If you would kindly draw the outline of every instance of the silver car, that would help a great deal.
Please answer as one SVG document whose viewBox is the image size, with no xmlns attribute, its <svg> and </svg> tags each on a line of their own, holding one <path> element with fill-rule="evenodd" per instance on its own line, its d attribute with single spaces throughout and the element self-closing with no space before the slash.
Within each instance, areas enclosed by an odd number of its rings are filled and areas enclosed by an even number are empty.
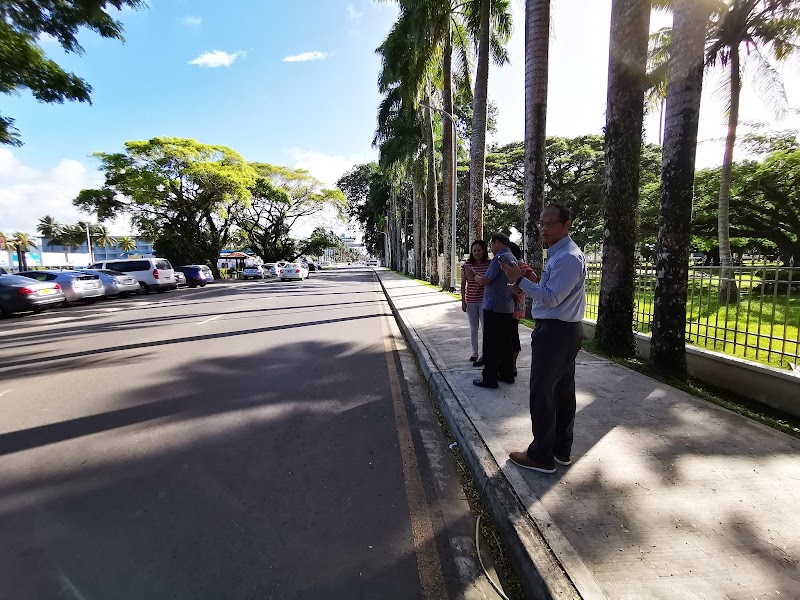
<svg viewBox="0 0 800 600">
<path fill-rule="evenodd" d="M 105 295 L 106 297 L 115 296 L 123 298 L 139 293 L 140 289 L 139 283 L 135 278 L 118 271 L 107 269 L 84 269 L 79 272 L 91 275 L 97 275 L 103 283 Z"/>
<path fill-rule="evenodd" d="M 79 301 L 90 303 L 104 296 L 105 292 L 104 286 L 98 275 L 88 274 L 77 271 L 28 271 L 17 274 L 38 281 L 53 282 L 59 284 L 65 296 L 67 303 Z"/>
</svg>

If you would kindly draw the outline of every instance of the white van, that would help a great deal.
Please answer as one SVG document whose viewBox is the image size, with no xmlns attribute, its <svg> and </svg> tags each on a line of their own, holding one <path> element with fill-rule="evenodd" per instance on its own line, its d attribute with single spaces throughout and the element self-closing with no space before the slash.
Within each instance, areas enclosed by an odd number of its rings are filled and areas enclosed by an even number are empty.
<svg viewBox="0 0 800 600">
<path fill-rule="evenodd" d="M 163 258 L 132 258 L 124 260 L 111 260 L 93 263 L 89 269 L 108 269 L 118 271 L 135 278 L 138 282 L 142 292 L 146 294 L 152 291 L 160 293 L 178 288 L 173 268 L 169 261 Z"/>
</svg>

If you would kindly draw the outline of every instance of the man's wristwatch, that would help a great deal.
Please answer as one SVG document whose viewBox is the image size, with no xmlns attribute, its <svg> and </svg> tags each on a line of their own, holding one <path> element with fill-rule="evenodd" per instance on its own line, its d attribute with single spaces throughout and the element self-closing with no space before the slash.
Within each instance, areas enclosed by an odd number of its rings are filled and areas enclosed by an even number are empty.
<svg viewBox="0 0 800 600">
<path fill-rule="evenodd" d="M 524 276 L 522 276 L 513 283 L 515 284 L 513 285 L 518 286 L 520 282 L 524 279 Z"/>
</svg>

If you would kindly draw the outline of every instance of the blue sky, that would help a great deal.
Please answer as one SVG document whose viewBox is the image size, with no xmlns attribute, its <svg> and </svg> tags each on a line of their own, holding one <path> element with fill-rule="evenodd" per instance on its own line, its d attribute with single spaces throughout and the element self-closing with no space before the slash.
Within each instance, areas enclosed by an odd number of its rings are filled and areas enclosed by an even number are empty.
<svg viewBox="0 0 800 600">
<path fill-rule="evenodd" d="M 85 55 L 65 55 L 51 39 L 41 42 L 46 52 L 66 68 L 87 79 L 93 87 L 93 105 L 73 103 L 49 105 L 35 102 L 26 91 L 18 97 L 1 97 L 3 114 L 15 118 L 25 144 L 22 148 L 0 147 L 0 231 L 33 230 L 38 219 L 48 213 L 68 223 L 83 217 L 70 206 L 79 189 L 96 186 L 102 181 L 91 152 L 120 150 L 125 141 L 160 136 L 191 137 L 207 143 L 228 145 L 249 160 L 305 168 L 330 185 L 353 164 L 373 159 L 377 152 L 371 147 L 379 98 L 376 84 L 380 63 L 374 52 L 390 28 L 397 11 L 393 3 L 370 0 L 217 1 L 201 0 L 151 0 L 149 10 L 123 12 L 126 44 L 85 33 L 80 36 Z M 569 136 L 603 132 L 606 96 L 608 37 L 611 0 L 558 0 L 554 1 L 548 134 Z M 490 71 L 490 99 L 499 107 L 498 130 L 490 142 L 504 143 L 522 139 L 524 128 L 524 1 L 512 0 L 515 30 L 509 45 L 510 65 Z M 700 136 L 699 165 L 719 164 L 722 154 L 723 116 L 720 101 L 710 92 L 704 99 Z M 752 94 L 744 94 L 743 119 L 771 120 L 769 114 Z M 793 103 L 800 95 L 795 70 L 785 77 Z M 648 119 L 648 139 L 657 139 L 657 119 Z M 120 221 L 113 226 L 115 233 L 130 233 L 130 228 Z M 668 17 L 655 17 L 653 29 L 669 23 Z"/>
</svg>

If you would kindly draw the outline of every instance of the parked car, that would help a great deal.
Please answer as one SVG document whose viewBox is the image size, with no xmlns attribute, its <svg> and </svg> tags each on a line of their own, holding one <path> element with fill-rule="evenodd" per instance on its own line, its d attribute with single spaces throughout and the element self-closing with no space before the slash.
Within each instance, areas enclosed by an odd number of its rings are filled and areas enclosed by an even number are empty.
<svg viewBox="0 0 800 600">
<path fill-rule="evenodd" d="M 272 277 L 277 276 L 277 268 L 275 263 L 265 263 L 262 267 L 266 277 Z"/>
<path fill-rule="evenodd" d="M 57 271 L 39 270 L 21 272 L 17 275 L 43 282 L 51 282 L 59 284 L 67 303 L 82 301 L 87 304 L 94 302 L 105 295 L 104 286 L 98 275 L 85 273 L 78 271 Z"/>
<path fill-rule="evenodd" d="M 174 274 L 176 282 L 176 285 L 179 287 L 187 284 L 187 279 L 185 275 L 181 272 L 176 270 L 174 270 Z"/>
<path fill-rule="evenodd" d="M 308 278 L 308 269 L 300 263 L 291 263 L 279 269 L 279 274 L 282 281 L 286 281 L 292 279 L 303 280 Z"/>
<path fill-rule="evenodd" d="M 23 276 L 3 274 L 0 277 L 0 315 L 6 316 L 16 312 L 25 312 L 29 311 L 40 312 L 46 308 L 62 304 L 66 299 L 59 283 L 49 281 L 39 282 Z"/>
<path fill-rule="evenodd" d="M 214 282 L 213 274 L 210 268 L 204 265 L 184 265 L 182 266 L 175 267 L 175 270 L 184 274 L 186 278 L 187 284 L 191 289 L 198 286 L 203 287 L 208 283 Z"/>
<path fill-rule="evenodd" d="M 103 284 L 106 297 L 116 296 L 120 298 L 125 298 L 139 292 L 140 288 L 138 281 L 134 278 L 121 272 L 108 269 L 99 269 L 95 270 L 89 269 L 84 269 L 79 272 L 98 276 Z"/>
<path fill-rule="evenodd" d="M 242 279 L 263 279 L 264 273 L 260 265 L 253 265 L 251 266 L 245 266 L 242 271 Z"/>
<path fill-rule="evenodd" d="M 142 293 L 146 294 L 152 291 L 162 293 L 168 290 L 174 290 L 177 286 L 172 265 L 164 258 L 137 258 L 125 260 L 111 260 L 92 264 L 89 269 L 109 269 L 119 271 L 136 279 L 141 289 Z"/>
</svg>

